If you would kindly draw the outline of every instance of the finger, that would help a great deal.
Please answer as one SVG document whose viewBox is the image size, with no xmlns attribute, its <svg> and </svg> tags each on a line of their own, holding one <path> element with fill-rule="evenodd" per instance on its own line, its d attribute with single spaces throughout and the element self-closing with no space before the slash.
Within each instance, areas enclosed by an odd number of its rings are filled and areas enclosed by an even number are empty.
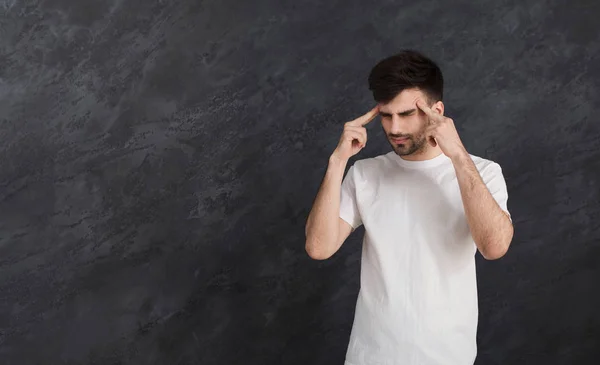
<svg viewBox="0 0 600 365">
<path fill-rule="evenodd" d="M 440 127 L 438 124 L 430 122 L 429 125 L 426 126 L 425 131 L 426 133 L 430 135 L 434 135 L 437 134 L 440 128 Z"/>
<path fill-rule="evenodd" d="M 349 122 L 345 124 L 344 129 L 347 130 L 362 131 L 360 130 L 366 131 L 366 128 L 358 125 L 352 124 L 352 122 Z"/>
<path fill-rule="evenodd" d="M 367 133 L 367 131 L 365 127 L 348 124 L 348 125 L 345 126 L 344 130 L 347 131 L 353 131 L 361 133 L 366 135 Z"/>
<path fill-rule="evenodd" d="M 423 101 L 420 98 L 416 103 L 417 107 L 423 111 L 426 115 L 430 116 L 434 113 L 433 112 L 429 106 Z"/>
<path fill-rule="evenodd" d="M 367 137 L 366 133 L 357 132 L 354 136 L 354 139 L 358 140 L 361 145 L 365 145 L 367 141 Z"/>
<path fill-rule="evenodd" d="M 379 104 L 372 109 L 368 112 L 362 116 L 352 121 L 353 126 L 354 125 L 360 126 L 364 126 L 367 124 L 376 117 L 379 113 Z"/>
<path fill-rule="evenodd" d="M 438 132 L 438 128 L 434 125 L 430 125 L 425 131 L 427 138 L 428 143 L 433 147 L 436 147 L 437 143 L 436 136 L 437 138 Z"/>
<path fill-rule="evenodd" d="M 348 130 L 346 134 L 346 138 L 352 142 L 356 139 L 361 146 L 367 145 L 366 144 L 366 134 L 361 133 L 358 131 L 352 130 Z"/>
<path fill-rule="evenodd" d="M 434 123 L 430 123 L 426 128 L 425 131 L 428 135 L 435 136 L 439 133 L 439 125 L 438 125 Z"/>
<path fill-rule="evenodd" d="M 435 122 L 435 121 L 439 122 L 443 119 L 442 115 L 438 113 L 433 111 L 426 103 L 419 99 L 416 103 L 417 107 L 418 107 L 429 117 Z"/>
<path fill-rule="evenodd" d="M 429 144 L 433 147 L 436 147 L 437 143 L 436 139 L 434 138 L 436 137 L 430 136 L 428 139 Z"/>
<path fill-rule="evenodd" d="M 366 145 L 367 141 L 367 133 L 366 129 L 363 128 L 361 132 L 361 134 L 363 138 L 363 146 Z"/>
</svg>

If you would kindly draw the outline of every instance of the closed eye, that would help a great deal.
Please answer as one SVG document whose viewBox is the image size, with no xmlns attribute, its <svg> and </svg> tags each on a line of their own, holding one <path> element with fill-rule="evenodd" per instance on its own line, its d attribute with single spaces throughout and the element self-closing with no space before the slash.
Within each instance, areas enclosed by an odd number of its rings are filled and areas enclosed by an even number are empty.
<svg viewBox="0 0 600 365">
<path fill-rule="evenodd" d="M 413 115 L 416 110 L 417 109 L 413 109 L 409 110 L 398 113 L 401 116 L 408 116 Z"/>
<path fill-rule="evenodd" d="M 405 117 L 413 115 L 416 111 L 416 109 L 415 108 L 407 110 L 397 113 L 400 117 Z M 392 114 L 390 113 L 380 112 L 380 116 L 383 118 L 391 118 L 392 116 Z"/>
</svg>

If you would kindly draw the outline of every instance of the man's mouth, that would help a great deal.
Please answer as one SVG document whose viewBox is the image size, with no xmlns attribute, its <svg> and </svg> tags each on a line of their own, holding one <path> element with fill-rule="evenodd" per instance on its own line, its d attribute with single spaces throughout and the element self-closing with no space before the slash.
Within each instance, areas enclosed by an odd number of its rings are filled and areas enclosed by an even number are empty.
<svg viewBox="0 0 600 365">
<path fill-rule="evenodd" d="M 392 138 L 392 141 L 395 143 L 401 144 L 402 143 L 406 143 L 409 139 L 408 137 L 404 137 L 402 138 Z"/>
</svg>

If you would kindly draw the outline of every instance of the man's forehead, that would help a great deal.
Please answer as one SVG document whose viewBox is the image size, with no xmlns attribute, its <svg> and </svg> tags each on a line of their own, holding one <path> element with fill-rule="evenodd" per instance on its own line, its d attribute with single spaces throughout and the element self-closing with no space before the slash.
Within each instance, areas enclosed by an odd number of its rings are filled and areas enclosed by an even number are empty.
<svg viewBox="0 0 600 365">
<path fill-rule="evenodd" d="M 408 104 L 392 104 L 390 103 L 380 106 L 379 110 L 381 112 L 390 114 L 403 113 L 417 108 L 416 103 L 416 99 L 414 103 Z"/>
<path fill-rule="evenodd" d="M 424 94 L 420 90 L 414 89 L 408 89 L 403 91 L 388 103 L 380 104 L 380 111 L 386 113 L 399 113 L 404 112 L 408 110 L 417 108 L 416 103 L 417 99 L 424 99 Z"/>
<path fill-rule="evenodd" d="M 386 104 L 382 104 L 379 109 L 381 113 L 391 114 L 404 113 L 418 108 L 416 104 L 416 97 L 415 99 L 405 103 L 393 103 L 391 102 Z"/>
</svg>

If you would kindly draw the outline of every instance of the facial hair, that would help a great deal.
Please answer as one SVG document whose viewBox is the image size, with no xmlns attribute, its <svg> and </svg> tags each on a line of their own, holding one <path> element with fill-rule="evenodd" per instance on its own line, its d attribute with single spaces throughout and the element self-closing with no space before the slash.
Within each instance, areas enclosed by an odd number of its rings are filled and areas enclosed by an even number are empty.
<svg viewBox="0 0 600 365">
<path fill-rule="evenodd" d="M 388 134 L 388 140 L 396 154 L 400 156 L 406 156 L 416 154 L 424 151 L 427 144 L 427 140 L 425 132 L 425 127 L 422 130 L 415 134 Z M 406 142 L 399 144 L 392 141 L 392 138 L 409 138 Z"/>
</svg>

